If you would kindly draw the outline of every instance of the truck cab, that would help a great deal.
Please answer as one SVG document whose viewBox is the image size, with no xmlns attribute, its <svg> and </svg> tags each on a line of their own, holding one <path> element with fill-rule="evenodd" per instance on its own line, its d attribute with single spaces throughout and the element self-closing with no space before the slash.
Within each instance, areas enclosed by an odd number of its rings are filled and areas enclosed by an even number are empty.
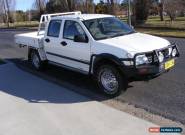
<svg viewBox="0 0 185 135">
<path fill-rule="evenodd" d="M 170 70 L 175 66 L 175 62 L 179 55 L 179 51 L 177 45 L 171 43 L 165 39 L 151 35 L 139 33 L 116 17 L 111 15 L 97 14 L 82 14 L 79 12 L 68 12 L 70 13 L 51 14 L 42 16 L 41 19 L 38 32 L 15 35 L 15 42 L 21 46 L 27 46 L 28 50 L 28 57 L 34 67 L 38 70 L 42 69 L 44 65 L 49 63 L 88 75 L 93 75 L 95 78 L 100 88 L 106 95 L 113 96 L 118 96 L 123 90 L 127 89 L 128 79 L 133 77 L 156 76 Z M 45 28 L 42 29 L 43 24 Z"/>
</svg>

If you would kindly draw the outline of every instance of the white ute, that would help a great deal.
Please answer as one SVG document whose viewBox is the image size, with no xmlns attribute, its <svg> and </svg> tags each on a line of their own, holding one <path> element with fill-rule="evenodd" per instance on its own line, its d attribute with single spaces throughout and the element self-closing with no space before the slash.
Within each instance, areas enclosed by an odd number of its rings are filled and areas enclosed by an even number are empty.
<svg viewBox="0 0 185 135">
<path fill-rule="evenodd" d="M 44 66 L 49 63 L 89 75 L 93 75 L 95 77 L 100 88 L 104 93 L 110 96 L 116 96 L 120 94 L 122 90 L 127 88 L 128 79 L 133 78 L 153 77 L 170 70 L 175 66 L 176 57 L 179 57 L 179 52 L 177 46 L 162 38 L 137 32 L 126 24 L 114 16 L 101 14 L 82 14 L 79 12 L 72 12 L 42 15 L 38 31 L 29 33 L 15 35 L 15 42 L 20 46 L 26 46 L 28 49 L 28 58 L 37 70 L 43 69 Z"/>
</svg>

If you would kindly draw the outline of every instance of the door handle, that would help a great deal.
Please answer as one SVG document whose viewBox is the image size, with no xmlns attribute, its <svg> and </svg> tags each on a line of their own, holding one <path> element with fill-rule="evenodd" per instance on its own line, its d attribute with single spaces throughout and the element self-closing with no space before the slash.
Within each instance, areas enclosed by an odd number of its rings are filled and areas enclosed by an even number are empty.
<svg viewBox="0 0 185 135">
<path fill-rule="evenodd" d="M 50 39 L 47 38 L 46 37 L 45 42 L 49 43 L 47 42 L 50 42 Z"/>
<path fill-rule="evenodd" d="M 63 42 L 62 40 L 61 45 L 66 46 L 67 44 L 64 40 Z"/>
</svg>

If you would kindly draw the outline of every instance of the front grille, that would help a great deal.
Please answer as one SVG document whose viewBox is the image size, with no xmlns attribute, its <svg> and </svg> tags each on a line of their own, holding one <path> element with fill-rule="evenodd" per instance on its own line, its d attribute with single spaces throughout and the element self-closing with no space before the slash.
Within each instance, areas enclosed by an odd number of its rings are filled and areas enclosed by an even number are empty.
<svg viewBox="0 0 185 135">
<path fill-rule="evenodd" d="M 161 62 L 165 62 L 172 58 L 179 57 L 180 54 L 179 53 L 178 49 L 176 45 L 172 45 L 170 46 L 167 48 L 166 48 L 159 50 L 155 50 L 151 52 L 141 53 L 136 54 L 135 57 L 136 58 L 138 55 L 145 55 L 148 59 L 149 63 L 145 64 L 148 65 L 158 65 L 156 66 L 160 65 L 159 59 L 158 57 L 160 53 L 161 55 L 161 52 L 164 56 L 164 60 Z M 170 55 L 170 50 L 173 50 L 171 49 L 176 49 L 177 51 L 177 55 L 173 57 L 171 53 Z M 136 63 L 136 59 L 135 59 L 135 63 Z"/>
<path fill-rule="evenodd" d="M 151 56 L 147 56 L 149 63 L 152 63 L 153 57 Z"/>
<path fill-rule="evenodd" d="M 157 53 L 152 52 L 154 53 L 147 53 L 146 56 L 148 59 L 149 63 L 154 63 L 158 62 L 158 58 L 156 54 Z"/>
<path fill-rule="evenodd" d="M 148 59 L 149 63 L 153 64 L 158 63 L 158 57 L 156 53 L 160 54 L 159 53 L 159 52 L 163 52 L 162 53 L 164 56 L 164 60 L 166 60 L 170 57 L 169 53 L 169 49 L 168 48 L 158 51 L 154 52 L 156 51 L 149 53 L 147 53 L 146 56 Z"/>
<path fill-rule="evenodd" d="M 161 50 L 162 54 L 163 54 L 165 59 L 168 59 L 170 57 L 169 53 L 169 49 L 167 48 L 168 49 Z"/>
</svg>

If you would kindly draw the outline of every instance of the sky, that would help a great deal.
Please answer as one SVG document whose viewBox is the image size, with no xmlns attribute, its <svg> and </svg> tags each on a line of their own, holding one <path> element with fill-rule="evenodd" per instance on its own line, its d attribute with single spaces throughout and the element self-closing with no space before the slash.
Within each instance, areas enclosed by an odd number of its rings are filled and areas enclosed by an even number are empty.
<svg viewBox="0 0 185 135">
<path fill-rule="evenodd" d="M 33 8 L 33 4 L 34 0 L 16 0 L 16 10 L 24 10 L 22 11 L 31 10 L 29 9 Z"/>
<path fill-rule="evenodd" d="M 34 0 L 16 0 L 16 10 L 23 10 L 24 11 L 29 10 L 33 8 L 33 4 Z M 99 0 L 94 0 L 96 4 Z"/>
</svg>

